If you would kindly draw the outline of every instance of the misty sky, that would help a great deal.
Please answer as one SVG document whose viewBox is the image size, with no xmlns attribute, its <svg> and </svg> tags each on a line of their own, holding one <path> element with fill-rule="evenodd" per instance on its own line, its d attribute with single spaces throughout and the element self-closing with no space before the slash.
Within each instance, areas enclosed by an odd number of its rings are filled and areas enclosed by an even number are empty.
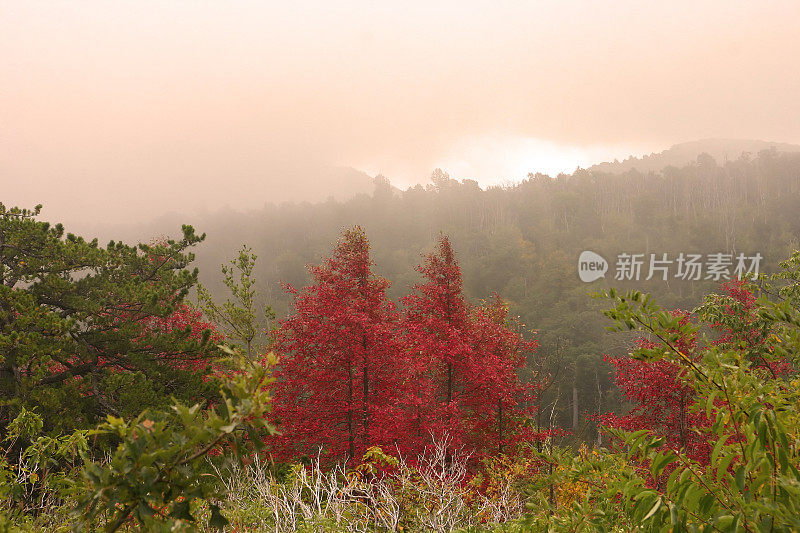
<svg viewBox="0 0 800 533">
<path fill-rule="evenodd" d="M 45 218 L 68 221 L 147 219 L 165 211 L 193 212 L 223 205 L 244 209 L 289 196 L 296 184 L 330 166 L 354 167 L 373 175 L 379 171 L 401 186 L 425 181 L 435 167 L 487 184 L 522 179 L 530 170 L 556 173 L 610 159 L 662 150 L 674 143 L 709 137 L 748 138 L 800 143 L 800 3 L 796 1 L 640 1 L 415 2 L 73 1 L 0 0 L 0 203 L 27 205 L 45 203 Z"/>
</svg>

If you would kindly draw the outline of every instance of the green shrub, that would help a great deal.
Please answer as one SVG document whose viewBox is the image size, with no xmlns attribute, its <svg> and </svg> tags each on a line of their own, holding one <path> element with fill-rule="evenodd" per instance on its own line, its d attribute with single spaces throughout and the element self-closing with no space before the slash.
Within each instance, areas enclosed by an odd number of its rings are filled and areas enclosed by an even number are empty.
<svg viewBox="0 0 800 533">
<path fill-rule="evenodd" d="M 175 403 L 171 413 L 146 411 L 132 421 L 111 417 L 91 434 L 112 434 L 121 441 L 107 462 L 88 462 L 83 473 L 85 486 L 81 487 L 82 495 L 78 498 L 76 530 L 91 530 L 99 519 L 111 533 L 130 521 L 145 530 L 193 529 L 197 518 L 192 506 L 201 500 L 209 503 L 208 527 L 222 529 L 228 522 L 220 511 L 217 500 L 223 496 L 215 477 L 204 472 L 202 467 L 206 456 L 214 450 L 224 450 L 229 457 L 240 458 L 249 446 L 260 448 L 263 436 L 276 431 L 265 419 L 271 408 L 271 399 L 267 387 L 272 380 L 268 367 L 237 355 L 236 360 L 242 370 L 226 381 L 220 392 L 222 401 L 217 405 L 203 411 L 198 404 L 191 406 Z"/>
</svg>

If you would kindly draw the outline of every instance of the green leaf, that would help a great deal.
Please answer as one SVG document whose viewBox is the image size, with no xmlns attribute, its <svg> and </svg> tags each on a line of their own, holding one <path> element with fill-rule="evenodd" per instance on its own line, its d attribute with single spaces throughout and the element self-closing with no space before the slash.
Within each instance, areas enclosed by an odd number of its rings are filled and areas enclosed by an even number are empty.
<svg viewBox="0 0 800 533">
<path fill-rule="evenodd" d="M 710 458 L 710 464 L 716 464 L 718 456 L 726 444 L 726 439 L 720 438 L 715 445 L 712 451 Z"/>
<path fill-rule="evenodd" d="M 658 454 L 653 460 L 651 464 L 651 472 L 654 478 L 655 477 L 659 476 L 663 471 L 666 466 L 673 462 L 677 457 L 673 452 L 669 452 Z"/>
<path fill-rule="evenodd" d="M 733 454 L 731 454 L 722 458 L 717 468 L 716 478 L 718 483 L 719 483 L 723 476 L 726 474 L 731 463 L 737 456 Z"/>
<path fill-rule="evenodd" d="M 735 477 L 736 483 L 741 493 L 745 491 L 745 470 L 744 466 L 740 466 L 736 471 Z"/>
<path fill-rule="evenodd" d="M 172 511 L 169 515 L 178 519 L 190 521 L 195 521 L 190 511 L 190 503 L 188 499 L 184 499 L 183 501 L 178 502 L 174 502 Z"/>
<path fill-rule="evenodd" d="M 210 504 L 211 514 L 209 520 L 209 527 L 214 528 L 218 530 L 222 530 L 229 525 L 229 521 L 221 514 L 218 504 Z"/>
<path fill-rule="evenodd" d="M 731 515 L 723 515 L 716 520 L 714 525 L 719 529 L 723 530 L 729 530 L 735 521 L 735 517 Z"/>
<path fill-rule="evenodd" d="M 714 402 L 718 392 L 715 388 L 708 396 L 706 404 L 706 417 L 711 419 L 711 412 L 715 406 Z"/>
<path fill-rule="evenodd" d="M 701 498 L 698 504 L 698 509 L 701 515 L 708 515 L 711 508 L 713 504 L 716 500 L 714 494 L 707 494 Z"/>
<path fill-rule="evenodd" d="M 659 497 L 653 506 L 644 517 L 641 522 L 644 522 L 650 518 L 657 512 L 660 507 L 662 503 L 662 499 L 663 498 Z"/>
</svg>

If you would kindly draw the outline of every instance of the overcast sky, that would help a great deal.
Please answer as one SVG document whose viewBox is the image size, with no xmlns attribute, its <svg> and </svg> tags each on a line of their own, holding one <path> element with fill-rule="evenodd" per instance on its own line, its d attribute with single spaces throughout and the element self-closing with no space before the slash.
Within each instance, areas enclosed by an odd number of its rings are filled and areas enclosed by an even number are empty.
<svg viewBox="0 0 800 533">
<path fill-rule="evenodd" d="M 674 143 L 709 137 L 749 138 L 800 143 L 800 4 L 797 0 L 737 1 L 615 1 L 437 2 L 167 1 L 54 1 L 0 0 L 0 201 L 9 204 L 45 203 L 47 219 L 116 221 L 151 217 L 166 210 L 190 212 L 226 204 L 247 209 L 288 193 L 299 178 L 325 166 L 347 166 L 385 175 L 400 186 L 425 181 L 435 167 L 487 184 L 522 179 L 530 170 L 556 173 L 610 159 L 662 150 Z"/>
</svg>

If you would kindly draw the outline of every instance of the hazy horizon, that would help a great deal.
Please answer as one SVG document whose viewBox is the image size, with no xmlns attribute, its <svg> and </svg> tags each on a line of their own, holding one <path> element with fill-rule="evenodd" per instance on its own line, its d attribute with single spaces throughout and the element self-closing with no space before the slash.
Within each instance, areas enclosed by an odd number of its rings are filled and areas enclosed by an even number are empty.
<svg viewBox="0 0 800 533">
<path fill-rule="evenodd" d="M 792 67 L 800 52 L 795 30 L 800 19 L 800 2 L 755 3 L 712 1 L 645 5 L 633 2 L 411 2 L 399 9 L 367 2 L 282 4 L 251 2 L 198 4 L 191 2 L 0 2 L 0 179 L 0 201 L 11 205 L 46 204 L 46 218 L 75 224 L 148 220 L 168 212 L 199 213 L 227 205 L 235 209 L 251 209 L 284 197 L 300 198 L 340 186 L 332 167 L 354 168 L 372 176 L 380 172 L 401 188 L 426 181 L 434 168 L 487 185 L 522 179 L 529 172 L 571 172 L 577 167 L 665 150 L 674 144 L 704 138 L 741 138 L 800 144 L 800 72 Z"/>
</svg>

